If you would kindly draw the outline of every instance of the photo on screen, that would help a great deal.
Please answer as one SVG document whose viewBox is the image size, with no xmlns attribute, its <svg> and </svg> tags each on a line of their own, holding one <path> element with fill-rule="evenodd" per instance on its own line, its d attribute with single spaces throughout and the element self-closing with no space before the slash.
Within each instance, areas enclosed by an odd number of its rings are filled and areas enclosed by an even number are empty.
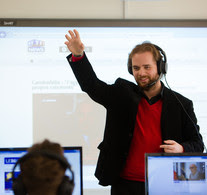
<svg viewBox="0 0 207 195">
<path fill-rule="evenodd" d="M 205 162 L 174 162 L 173 165 L 173 176 L 174 182 L 183 181 L 197 181 L 204 180 L 206 179 Z"/>
</svg>

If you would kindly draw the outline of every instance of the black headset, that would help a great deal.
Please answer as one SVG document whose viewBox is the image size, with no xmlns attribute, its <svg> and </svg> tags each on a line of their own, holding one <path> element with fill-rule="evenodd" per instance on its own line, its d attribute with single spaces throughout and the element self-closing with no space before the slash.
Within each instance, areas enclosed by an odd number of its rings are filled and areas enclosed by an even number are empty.
<svg viewBox="0 0 207 195">
<path fill-rule="evenodd" d="M 158 73 L 159 75 L 164 74 L 168 73 L 167 72 L 167 60 L 165 52 L 158 46 L 154 44 L 152 44 L 160 53 L 162 57 L 161 58 L 158 62 L 157 60 L 157 67 Z M 133 75 L 132 68 L 132 64 L 131 60 L 128 59 L 128 72 Z M 139 46 L 138 44 L 135 48 L 138 46 Z M 146 43 L 145 41 L 144 43 Z"/>
<path fill-rule="evenodd" d="M 55 153 L 49 151 L 43 150 L 40 151 L 30 152 L 25 155 L 18 160 L 14 166 L 12 172 L 12 182 L 13 180 L 12 188 L 15 195 L 26 195 L 27 193 L 27 191 L 24 185 L 21 174 L 17 175 L 19 176 L 15 178 L 14 176 L 15 168 L 21 163 L 32 157 L 39 156 L 49 157 L 47 158 L 58 160 L 62 167 L 69 170 L 71 174 L 71 178 L 65 175 L 58 189 L 58 195 L 72 195 L 72 194 L 74 187 L 74 173 L 71 168 L 71 166 L 65 158 Z"/>
</svg>

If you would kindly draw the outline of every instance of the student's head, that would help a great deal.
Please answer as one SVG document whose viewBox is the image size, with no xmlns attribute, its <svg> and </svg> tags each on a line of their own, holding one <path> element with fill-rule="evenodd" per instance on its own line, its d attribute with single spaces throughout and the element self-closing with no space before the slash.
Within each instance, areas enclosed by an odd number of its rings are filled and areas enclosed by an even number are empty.
<svg viewBox="0 0 207 195">
<path fill-rule="evenodd" d="M 70 191 L 72 193 L 67 193 L 68 194 L 72 194 L 73 186 L 74 185 L 73 180 L 66 176 L 65 177 L 65 172 L 68 167 L 70 170 L 70 165 L 64 157 L 62 148 L 60 144 L 51 142 L 45 139 L 42 143 L 35 143 L 32 147 L 28 149 L 28 153 L 19 160 L 18 164 L 20 164 L 20 173 L 18 177 L 13 179 L 13 190 L 16 195 L 22 194 L 21 195 L 25 194 L 34 195 L 49 195 L 66 194 L 65 192 Z"/>
<path fill-rule="evenodd" d="M 133 75 L 137 83 L 140 87 L 144 87 L 157 80 L 161 74 L 165 74 L 166 72 L 166 58 L 165 54 L 162 49 L 155 45 L 150 43 L 142 43 L 142 44 L 135 46 L 129 55 L 128 62 L 128 69 L 129 73 Z"/>
<path fill-rule="evenodd" d="M 195 164 L 191 164 L 189 168 L 190 168 L 192 174 L 194 175 L 197 171 L 197 166 Z"/>
</svg>

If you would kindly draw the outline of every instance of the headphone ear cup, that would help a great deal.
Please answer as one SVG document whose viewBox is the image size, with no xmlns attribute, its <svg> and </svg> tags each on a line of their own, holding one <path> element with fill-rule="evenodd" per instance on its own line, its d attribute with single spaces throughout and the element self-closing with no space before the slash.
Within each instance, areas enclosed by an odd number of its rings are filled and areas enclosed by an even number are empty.
<svg viewBox="0 0 207 195">
<path fill-rule="evenodd" d="M 127 66 L 128 72 L 133 75 L 132 68 L 132 64 L 130 63 L 132 63 L 130 58 L 128 56 L 128 61 Z"/>
<path fill-rule="evenodd" d="M 165 52 L 158 46 L 154 44 L 153 44 L 156 49 L 160 52 L 162 56 L 161 60 L 157 62 L 157 67 L 159 76 L 161 74 L 166 74 L 167 72 L 167 60 Z"/>
<path fill-rule="evenodd" d="M 158 73 L 160 76 L 161 72 L 162 74 L 166 74 L 167 72 L 167 62 L 166 64 L 163 60 L 159 60 L 161 61 L 157 62 L 157 67 Z"/>
<path fill-rule="evenodd" d="M 58 195 L 72 195 L 73 190 L 74 188 L 74 184 L 73 180 L 69 180 L 71 179 L 67 176 L 64 176 L 62 181 L 58 189 Z"/>
<path fill-rule="evenodd" d="M 132 75 L 133 75 L 132 68 L 132 66 L 128 65 L 128 72 Z"/>
<path fill-rule="evenodd" d="M 167 73 L 167 63 L 166 63 L 162 60 L 161 59 L 160 66 L 160 73 L 165 74 Z"/>
<path fill-rule="evenodd" d="M 18 177 L 13 180 L 12 187 L 13 191 L 15 195 L 26 195 L 27 193 L 26 189 L 23 183 L 21 175 L 18 176 Z"/>
<path fill-rule="evenodd" d="M 162 60 L 161 60 L 157 62 L 157 69 L 159 76 L 161 73 Z"/>
</svg>

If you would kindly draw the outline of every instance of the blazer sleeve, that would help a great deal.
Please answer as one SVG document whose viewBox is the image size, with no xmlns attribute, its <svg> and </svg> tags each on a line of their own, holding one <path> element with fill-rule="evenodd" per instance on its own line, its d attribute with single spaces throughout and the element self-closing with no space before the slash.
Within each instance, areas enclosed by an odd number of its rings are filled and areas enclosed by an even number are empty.
<svg viewBox="0 0 207 195">
<path fill-rule="evenodd" d="M 111 85 L 109 85 L 102 81 L 98 79 L 85 53 L 84 57 L 80 60 L 76 62 L 72 62 L 71 59 L 72 55 L 70 54 L 67 58 L 68 61 L 77 80 L 82 90 L 83 91 L 87 93 L 93 100 L 100 104 L 101 104 L 106 107 L 112 102 L 116 102 L 113 100 L 115 100 L 118 94 L 116 89 L 115 84 Z"/>
<path fill-rule="evenodd" d="M 182 143 L 181 143 L 184 148 L 184 151 L 187 152 L 203 152 L 204 147 L 204 143 L 201 135 L 199 131 L 200 128 L 199 127 L 197 124 L 197 119 L 194 110 L 192 101 L 188 101 L 188 105 L 186 106 L 186 110 L 184 110 L 186 118 L 184 121 L 184 125 L 183 123 L 185 130 L 184 135 L 183 135 L 186 141 L 185 141 Z"/>
<path fill-rule="evenodd" d="M 164 89 L 163 98 L 163 106 L 161 122 L 162 128 L 162 136 L 163 140 L 171 139 L 174 140 L 183 146 L 184 150 L 184 152 L 202 152 L 204 148 L 202 137 L 199 131 L 199 127 L 197 123 L 197 119 L 194 110 L 193 106 L 193 102 L 189 99 L 180 94 L 165 87 Z"/>
</svg>

